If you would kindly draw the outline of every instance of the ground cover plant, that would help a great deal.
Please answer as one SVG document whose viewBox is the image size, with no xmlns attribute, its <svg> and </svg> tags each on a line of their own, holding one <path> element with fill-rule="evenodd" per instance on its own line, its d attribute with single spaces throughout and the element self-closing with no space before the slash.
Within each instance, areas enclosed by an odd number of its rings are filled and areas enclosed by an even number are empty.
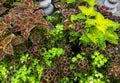
<svg viewBox="0 0 120 83">
<path fill-rule="evenodd" d="M 53 0 L 52 2 L 55 8 L 54 12 L 50 15 L 46 15 L 44 11 L 39 7 L 41 6 L 37 4 L 39 0 L 1 0 L 0 3 L 0 62 L 0 83 L 119 83 L 120 81 L 120 22 L 120 17 L 112 16 L 111 13 L 106 12 L 107 8 L 97 6 L 96 0 Z"/>
</svg>

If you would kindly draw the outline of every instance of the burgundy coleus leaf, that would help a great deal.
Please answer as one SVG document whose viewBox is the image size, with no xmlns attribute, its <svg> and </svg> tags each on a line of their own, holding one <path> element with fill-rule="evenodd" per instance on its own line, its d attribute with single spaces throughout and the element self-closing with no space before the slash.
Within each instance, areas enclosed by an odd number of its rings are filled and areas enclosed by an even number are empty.
<svg viewBox="0 0 120 83">
<path fill-rule="evenodd" d="M 17 52 L 26 52 L 27 51 L 27 47 L 25 45 L 21 44 L 19 45 L 18 45 L 14 47 L 16 53 Z"/>
<path fill-rule="evenodd" d="M 16 37 L 12 39 L 12 45 L 17 45 L 23 43 L 25 41 L 24 38 L 23 38 L 20 36 L 16 36 Z"/>
<path fill-rule="evenodd" d="M 2 42 L 3 38 L 1 36 L 0 38 L 0 42 Z"/>
<path fill-rule="evenodd" d="M 41 18 L 40 20 L 41 24 L 47 24 L 47 21 L 45 19 Z"/>
<path fill-rule="evenodd" d="M 3 49 L 4 45 L 3 43 L 0 43 L 0 49 Z"/>
<path fill-rule="evenodd" d="M 54 28 L 52 24 L 48 23 L 47 22 L 45 19 L 41 19 L 40 24 L 40 26 L 45 28 L 52 29 Z"/>
<path fill-rule="evenodd" d="M 63 9 L 62 12 L 63 15 L 67 18 L 73 14 L 75 13 L 75 9 L 72 9 L 72 8 L 68 10 L 67 9 Z"/>
<path fill-rule="evenodd" d="M 50 23 L 48 23 L 48 29 L 53 30 L 54 28 L 54 26 Z"/>
<path fill-rule="evenodd" d="M 8 16 L 5 16 L 5 18 L 4 22 L 8 25 L 12 24 L 11 23 L 11 20 L 10 16 L 6 15 Z"/>
<path fill-rule="evenodd" d="M 26 39 L 28 39 L 29 35 L 29 32 L 25 29 L 21 31 L 21 35 Z"/>
<path fill-rule="evenodd" d="M 21 30 L 25 29 L 25 23 L 24 25 L 23 20 L 18 17 L 15 17 L 14 22 L 13 21 L 14 26 L 20 27 L 20 31 Z"/>
<path fill-rule="evenodd" d="M 6 45 L 3 49 L 3 50 L 6 54 L 13 55 L 14 55 L 13 48 L 14 47 L 10 44 Z"/>
<path fill-rule="evenodd" d="M 64 28 L 65 30 L 68 29 L 68 28 L 71 23 L 71 21 L 70 20 L 66 20 L 64 21 L 65 25 Z"/>
<path fill-rule="evenodd" d="M 22 20 L 19 16 L 15 16 L 14 19 L 14 25 L 15 25 L 19 26 L 23 24 L 22 21 Z"/>
<path fill-rule="evenodd" d="M 33 14 L 35 13 L 28 12 L 27 14 L 29 18 L 33 19 L 32 20 L 36 19 L 36 15 Z"/>
<path fill-rule="evenodd" d="M 80 4 L 79 2 L 79 6 L 87 6 L 87 3 L 85 2 L 81 2 Z"/>
<path fill-rule="evenodd" d="M 0 49 L 0 59 L 4 57 L 5 55 L 5 51 L 4 53 L 3 49 Z"/>
<path fill-rule="evenodd" d="M 77 26 L 76 24 L 75 29 L 76 32 L 80 30 L 80 26 L 78 24 Z"/>
<path fill-rule="evenodd" d="M 41 9 L 42 10 L 37 10 L 35 13 L 35 14 L 37 17 L 41 17 L 45 15 L 44 11 Z"/>
<path fill-rule="evenodd" d="M 21 22 L 22 20 L 17 14 L 14 18 L 15 21 Z"/>
<path fill-rule="evenodd" d="M 21 31 L 21 28 L 17 26 L 14 27 L 10 29 L 12 33 L 13 32 L 16 32 Z"/>
<path fill-rule="evenodd" d="M 32 10 L 38 9 L 39 7 L 39 5 L 34 5 L 32 8 Z"/>
<path fill-rule="evenodd" d="M 31 41 L 35 44 L 39 43 L 40 41 L 40 35 L 38 31 L 34 31 L 33 33 L 32 31 L 31 37 Z"/>
<path fill-rule="evenodd" d="M 62 3 L 59 2 L 55 4 L 56 9 L 57 8 L 59 8 L 63 9 L 67 7 L 68 5 L 66 2 Z"/>
<path fill-rule="evenodd" d="M 15 36 L 14 34 L 10 34 L 10 35 L 6 37 L 3 41 L 4 44 L 6 45 L 10 43 Z"/>
<path fill-rule="evenodd" d="M 31 0 L 24 0 L 24 3 L 29 7 L 31 7 L 33 5 L 33 1 Z"/>
<path fill-rule="evenodd" d="M 27 27 L 29 33 L 36 25 L 32 23 L 29 23 Z"/>
<path fill-rule="evenodd" d="M 19 13 L 19 17 L 22 19 L 23 19 L 27 18 L 27 14 L 25 13 Z"/>
<path fill-rule="evenodd" d="M 26 9 L 27 8 L 21 7 L 16 7 L 13 9 L 15 13 L 24 13 Z"/>
</svg>

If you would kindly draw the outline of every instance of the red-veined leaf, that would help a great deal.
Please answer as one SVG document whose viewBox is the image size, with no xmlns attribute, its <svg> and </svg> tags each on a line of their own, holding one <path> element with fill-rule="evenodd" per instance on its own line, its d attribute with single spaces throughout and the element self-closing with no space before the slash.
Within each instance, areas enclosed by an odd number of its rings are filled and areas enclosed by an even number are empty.
<svg viewBox="0 0 120 83">
<path fill-rule="evenodd" d="M 16 36 L 16 37 L 12 39 L 12 45 L 17 45 L 23 43 L 25 41 L 24 38 L 23 38 L 20 36 Z"/>
<path fill-rule="evenodd" d="M 4 57 L 5 55 L 5 51 L 4 53 L 3 49 L 0 49 L 0 59 Z"/>
<path fill-rule="evenodd" d="M 5 38 L 3 42 L 5 45 L 9 44 L 15 36 L 14 34 L 11 34 Z"/>
<path fill-rule="evenodd" d="M 11 29 L 12 32 L 16 32 L 21 30 L 21 28 L 17 26 L 16 26 L 12 28 Z"/>
<path fill-rule="evenodd" d="M 13 55 L 14 54 L 12 45 L 10 44 L 6 45 L 3 49 L 3 50 L 6 54 Z"/>
<path fill-rule="evenodd" d="M 21 31 L 21 35 L 26 39 L 28 39 L 29 35 L 28 31 L 25 29 Z"/>
<path fill-rule="evenodd" d="M 27 8 L 21 7 L 15 7 L 14 10 L 15 13 L 24 13 L 26 9 Z"/>
<path fill-rule="evenodd" d="M 26 52 L 27 50 L 26 46 L 22 44 L 21 44 L 19 45 L 18 45 L 14 47 L 16 53 L 17 52 Z"/>
<path fill-rule="evenodd" d="M 36 25 L 32 23 L 29 23 L 27 27 L 28 27 L 28 32 L 30 32 Z"/>
<path fill-rule="evenodd" d="M 35 14 L 37 17 L 41 17 L 45 15 L 44 11 L 42 10 L 37 10 L 35 13 Z"/>
<path fill-rule="evenodd" d="M 29 12 L 27 14 L 29 18 L 33 19 L 32 20 L 36 19 L 36 17 L 33 13 Z"/>
<path fill-rule="evenodd" d="M 5 16 L 5 22 L 8 26 L 9 25 L 11 24 L 11 20 L 10 16 Z"/>
</svg>

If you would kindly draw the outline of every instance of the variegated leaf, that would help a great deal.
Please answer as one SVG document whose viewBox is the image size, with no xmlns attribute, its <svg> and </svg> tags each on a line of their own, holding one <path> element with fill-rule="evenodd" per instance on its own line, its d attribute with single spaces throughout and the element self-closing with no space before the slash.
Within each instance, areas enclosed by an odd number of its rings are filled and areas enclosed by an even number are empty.
<svg viewBox="0 0 120 83">
<path fill-rule="evenodd" d="M 14 34 L 10 34 L 10 35 L 6 37 L 3 41 L 4 44 L 6 45 L 10 43 L 15 36 Z"/>
<path fill-rule="evenodd" d="M 12 45 L 17 45 L 23 43 L 25 41 L 24 38 L 23 38 L 20 36 L 16 36 L 16 37 L 12 39 Z"/>
<path fill-rule="evenodd" d="M 4 53 L 3 49 L 0 49 L 0 59 L 4 57 L 5 55 L 5 51 Z"/>
<path fill-rule="evenodd" d="M 28 39 L 29 35 L 29 32 L 25 29 L 21 31 L 21 35 L 26 39 Z"/>
<path fill-rule="evenodd" d="M 14 55 L 13 48 L 14 47 L 10 44 L 9 44 L 7 45 L 3 48 L 3 50 L 4 52 L 9 55 Z"/>
</svg>

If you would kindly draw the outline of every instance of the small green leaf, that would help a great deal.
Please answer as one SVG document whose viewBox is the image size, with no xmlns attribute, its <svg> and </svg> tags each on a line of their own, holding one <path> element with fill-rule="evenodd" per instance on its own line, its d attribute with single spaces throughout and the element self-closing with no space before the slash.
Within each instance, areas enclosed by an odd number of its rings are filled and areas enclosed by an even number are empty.
<svg viewBox="0 0 120 83">
<path fill-rule="evenodd" d="M 119 39 L 117 34 L 116 33 L 111 31 L 107 31 L 106 33 L 107 37 L 107 41 L 108 41 L 113 44 L 118 44 L 117 38 L 118 39 Z"/>
<path fill-rule="evenodd" d="M 97 44 L 99 40 L 98 39 L 95 33 L 88 33 L 87 36 L 93 43 Z"/>
<path fill-rule="evenodd" d="M 65 0 L 65 2 L 70 3 L 72 3 L 76 1 L 74 0 Z"/>
<path fill-rule="evenodd" d="M 74 56 L 72 59 L 72 62 L 76 62 L 77 60 L 76 56 L 75 58 Z"/>
<path fill-rule="evenodd" d="M 81 13 L 80 13 L 76 15 L 71 15 L 71 18 L 70 18 L 72 22 L 75 20 L 85 19 L 85 16 Z"/>
<path fill-rule="evenodd" d="M 86 1 L 90 6 L 94 6 L 96 4 L 96 0 L 83 0 Z"/>
<path fill-rule="evenodd" d="M 90 40 L 87 36 L 88 35 L 85 34 L 81 36 L 79 40 L 84 41 L 82 42 L 86 44 L 91 41 Z"/>
<path fill-rule="evenodd" d="M 89 16 L 87 17 L 95 16 L 97 12 L 94 10 L 94 7 L 90 7 L 88 8 L 84 6 L 79 6 L 79 8 L 82 12 L 83 14 Z"/>
<path fill-rule="evenodd" d="M 79 54 L 77 54 L 77 58 L 83 59 L 83 56 Z"/>
</svg>

